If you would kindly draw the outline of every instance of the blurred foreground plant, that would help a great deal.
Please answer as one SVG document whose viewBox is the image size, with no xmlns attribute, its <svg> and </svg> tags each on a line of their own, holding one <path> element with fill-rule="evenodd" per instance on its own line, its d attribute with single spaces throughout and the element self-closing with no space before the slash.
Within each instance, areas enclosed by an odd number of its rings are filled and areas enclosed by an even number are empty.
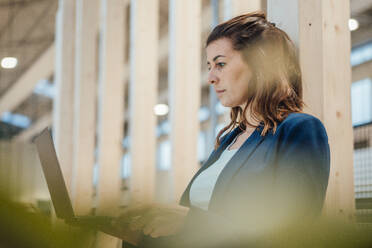
<svg viewBox="0 0 372 248">
<path fill-rule="evenodd" d="M 255 241 L 247 240 L 243 237 L 242 237 L 229 244 L 229 248 L 241 248 L 245 247 L 266 248 L 270 247 L 281 248 L 362 248 L 372 248 L 372 224 L 364 225 L 344 221 L 340 219 L 326 217 L 322 217 L 314 221 L 308 222 L 303 222 L 300 220 L 294 225 L 266 235 L 261 239 Z M 216 247 L 226 247 L 222 245 Z"/>
<path fill-rule="evenodd" d="M 81 228 L 70 227 L 62 223 L 58 223 L 52 226 L 51 219 L 42 214 L 34 211 L 30 211 L 30 208 L 18 203 L 12 201 L 7 197 L 3 195 L 0 195 L 0 247 L 5 248 L 53 248 L 88 247 L 87 244 L 89 243 L 91 231 Z"/>
</svg>

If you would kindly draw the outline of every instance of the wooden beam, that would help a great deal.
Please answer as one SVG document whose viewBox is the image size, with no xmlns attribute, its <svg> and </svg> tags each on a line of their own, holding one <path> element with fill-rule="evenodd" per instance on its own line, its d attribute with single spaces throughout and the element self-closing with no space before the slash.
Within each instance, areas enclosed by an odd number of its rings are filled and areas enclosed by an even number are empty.
<svg viewBox="0 0 372 248">
<path fill-rule="evenodd" d="M 244 14 L 255 11 L 262 10 L 262 1 L 260 0 L 248 0 L 250 1 L 244 0 L 224 0 L 223 3 L 223 20 L 227 20 L 239 15 Z"/>
<path fill-rule="evenodd" d="M 328 215 L 336 215 L 350 219 L 354 218 L 355 207 L 353 175 L 353 137 L 351 117 L 350 87 L 351 83 L 350 52 L 350 32 L 348 26 L 350 11 L 350 1 L 346 0 L 337 1 L 337 5 L 331 0 L 316 0 L 312 1 L 302 0 L 298 1 L 297 9 L 291 9 L 290 2 L 281 3 L 274 8 L 270 5 L 279 2 L 274 0 L 268 0 L 268 15 L 271 21 L 277 22 L 270 17 L 276 16 L 275 12 L 282 12 L 295 11 L 294 15 L 281 15 L 283 22 L 293 23 L 297 20 L 285 20 L 293 16 L 298 16 L 298 36 L 290 38 L 298 40 L 301 69 L 303 74 L 304 94 L 304 99 L 309 108 L 305 111 L 318 117 L 323 123 L 327 130 L 331 152 L 331 170 L 324 211 Z"/>
<path fill-rule="evenodd" d="M 41 168 L 38 156 L 37 155 L 36 147 L 32 144 L 28 143 L 19 143 L 11 142 L 16 145 L 16 147 L 19 159 L 19 172 L 17 181 L 19 186 L 19 192 L 18 201 L 25 203 L 29 203 L 36 204 L 37 202 L 35 198 L 35 193 L 36 187 L 35 189 L 36 181 L 35 183 L 36 173 L 41 172 L 37 167 Z"/>
<path fill-rule="evenodd" d="M 156 0 L 151 1 L 133 0 L 131 3 L 131 17 L 133 21 L 130 30 L 131 34 L 130 53 L 131 72 L 130 87 L 130 105 L 131 111 L 129 124 L 131 141 L 130 150 L 132 174 L 131 177 L 131 188 L 132 199 L 136 202 L 147 202 L 154 201 L 156 168 L 156 125 L 157 120 L 153 110 L 157 102 L 158 74 L 158 42 L 159 2 Z"/>
<path fill-rule="evenodd" d="M 353 30 L 353 34 L 351 37 L 352 47 L 353 47 L 364 44 L 370 42 L 371 42 L 372 32 L 371 28 L 363 27 L 361 27 L 354 31 Z"/>
<path fill-rule="evenodd" d="M 73 137 L 74 133 L 73 129 L 74 111 L 74 93 L 75 39 L 75 0 L 59 0 L 59 5 L 56 18 L 56 53 L 55 72 L 54 76 L 55 82 L 55 92 L 56 92 L 53 105 L 53 134 L 57 152 L 66 183 L 66 184 L 71 196 L 71 187 L 73 164 L 73 152 L 74 142 Z"/>
<path fill-rule="evenodd" d="M 85 215 L 89 214 L 93 205 L 93 169 L 95 161 L 96 113 L 97 81 L 97 72 L 96 68 L 97 58 L 97 42 L 96 40 L 98 32 L 99 16 L 99 0 L 77 0 L 76 30 L 75 76 L 74 121 L 74 142 L 73 183 L 73 201 L 75 213 L 79 215 Z"/>
<path fill-rule="evenodd" d="M 7 111 L 12 111 L 31 95 L 35 87 L 39 80 L 49 78 L 53 73 L 54 69 L 55 47 L 53 43 L 35 62 L 11 87 L 8 91 L 4 93 L 0 99 L 0 115 Z"/>
<path fill-rule="evenodd" d="M 123 1 L 111 0 L 100 0 L 100 30 L 99 53 L 99 66 L 98 85 L 99 89 L 98 106 L 98 130 L 97 137 L 98 155 L 97 159 L 99 171 L 97 190 L 97 213 L 100 215 L 117 215 L 120 202 L 120 168 L 122 156 L 122 150 L 124 110 L 125 83 L 123 80 L 126 70 L 124 69 L 125 47 L 125 41 L 124 37 L 126 24 L 125 25 L 126 15 L 125 4 Z M 121 241 L 118 239 L 100 232 L 96 241 L 96 247 L 116 248 Z"/>
<path fill-rule="evenodd" d="M 360 0 L 351 0 L 353 1 L 349 1 L 352 3 L 350 7 L 351 7 L 351 13 L 352 15 L 356 15 L 360 14 L 365 11 L 366 11 L 371 8 L 371 3 L 370 1 Z"/>
<path fill-rule="evenodd" d="M 310 2 L 301 0 L 299 4 L 300 13 L 300 57 L 305 86 L 304 91 L 305 101 L 309 104 L 311 112 L 320 117 L 327 129 L 331 151 L 331 171 L 324 212 L 330 214 L 336 214 L 350 219 L 354 218 L 355 207 L 353 175 L 353 134 L 351 116 L 351 97 L 350 36 L 348 25 L 350 14 L 350 1 L 346 0 L 338 1 L 336 5 L 329 1 L 323 1 L 319 0 Z"/>
<path fill-rule="evenodd" d="M 52 113 L 48 113 L 41 117 L 35 122 L 27 129 L 23 131 L 14 137 L 13 137 L 12 141 L 20 143 L 26 143 L 30 142 L 33 137 L 37 134 L 41 132 L 44 128 L 51 125 L 52 123 Z"/>
<path fill-rule="evenodd" d="M 31 95 L 37 83 L 40 79 L 48 78 L 53 75 L 55 67 L 54 66 L 55 56 L 54 58 L 55 48 L 55 43 L 53 43 L 43 54 L 21 77 L 0 99 L 0 115 L 6 111 L 11 111 L 20 105 L 25 99 Z M 165 35 L 160 39 L 159 46 L 159 64 L 162 64 L 167 57 L 168 53 L 169 41 L 169 36 Z M 209 5 L 203 12 L 202 16 L 203 20 L 203 25 L 202 29 L 204 33 L 211 29 L 208 21 L 211 17 L 211 8 Z M 123 73 L 123 79 L 125 83 L 128 80 L 129 76 L 129 65 L 125 63 L 125 73 Z M 129 3 L 130 0 L 123 1 L 125 6 Z"/>
<path fill-rule="evenodd" d="M 9 197 L 11 193 L 11 177 L 9 176 L 11 172 L 12 158 L 11 143 L 8 141 L 0 141 L 0 194 Z"/>
<path fill-rule="evenodd" d="M 122 149 L 124 110 L 124 95 L 125 91 L 123 79 L 124 67 L 124 50 L 125 44 L 124 40 L 125 28 L 125 11 L 123 2 L 114 0 L 101 0 L 100 26 L 101 32 L 99 48 L 99 84 L 98 115 L 98 134 L 97 132 L 98 152 L 99 180 L 97 190 L 97 210 L 99 214 L 103 214 L 112 215 L 117 214 L 120 196 L 120 164 L 122 157 Z"/>
<path fill-rule="evenodd" d="M 198 112 L 200 107 L 201 89 L 200 83 L 201 79 L 200 73 L 201 63 L 201 2 L 197 0 L 182 1 L 176 0 L 171 0 L 169 12 L 170 16 L 169 20 L 170 24 L 169 77 L 169 98 L 171 130 L 170 136 L 172 148 L 172 158 L 171 156 L 174 187 L 174 197 L 177 202 L 192 176 L 198 168 L 197 151 L 197 144 L 199 129 L 199 123 Z"/>
<path fill-rule="evenodd" d="M 372 61 L 371 61 L 364 63 L 357 66 L 353 67 L 352 74 L 352 82 L 354 82 L 367 78 L 372 78 Z"/>
<path fill-rule="evenodd" d="M 14 201 L 18 201 L 19 199 L 20 181 L 19 172 L 20 172 L 19 168 L 21 164 L 21 156 L 20 152 L 21 150 L 19 144 L 15 143 L 9 142 L 10 147 L 10 151 L 9 155 L 11 156 L 11 163 L 9 164 L 9 168 L 7 176 L 9 178 L 10 194 L 10 198 L 14 200 Z"/>
</svg>

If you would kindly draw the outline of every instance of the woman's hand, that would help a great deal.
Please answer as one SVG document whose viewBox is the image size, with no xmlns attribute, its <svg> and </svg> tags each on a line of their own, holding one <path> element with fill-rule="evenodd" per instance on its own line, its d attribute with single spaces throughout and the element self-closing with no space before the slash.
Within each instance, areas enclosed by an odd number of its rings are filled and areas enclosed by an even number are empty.
<svg viewBox="0 0 372 248">
<path fill-rule="evenodd" d="M 176 205 L 148 204 L 145 205 L 130 207 L 123 212 L 118 219 L 118 223 L 128 227 L 133 231 L 142 231 L 145 235 L 149 235 L 154 238 L 162 236 L 167 236 L 175 234 L 183 227 L 184 223 L 184 219 L 188 212 L 189 208 Z"/>
</svg>

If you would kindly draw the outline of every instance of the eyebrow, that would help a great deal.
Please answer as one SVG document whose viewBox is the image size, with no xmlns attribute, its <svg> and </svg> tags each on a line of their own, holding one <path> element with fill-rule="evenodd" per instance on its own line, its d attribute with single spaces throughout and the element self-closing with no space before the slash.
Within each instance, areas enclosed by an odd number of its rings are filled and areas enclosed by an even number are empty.
<svg viewBox="0 0 372 248">
<path fill-rule="evenodd" d="M 213 58 L 213 62 L 215 62 L 218 58 L 223 57 L 227 57 L 223 55 L 218 55 Z M 208 64 L 209 64 L 208 60 L 207 63 Z"/>
</svg>

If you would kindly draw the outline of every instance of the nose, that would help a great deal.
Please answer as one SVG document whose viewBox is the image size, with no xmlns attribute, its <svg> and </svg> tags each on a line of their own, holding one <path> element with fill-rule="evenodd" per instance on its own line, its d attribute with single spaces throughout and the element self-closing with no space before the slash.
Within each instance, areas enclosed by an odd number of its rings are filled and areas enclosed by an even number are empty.
<svg viewBox="0 0 372 248">
<path fill-rule="evenodd" d="M 207 81 L 209 84 L 213 84 L 217 82 L 218 81 L 218 77 L 216 77 L 216 75 L 211 71 L 208 72 L 208 77 Z"/>
</svg>

